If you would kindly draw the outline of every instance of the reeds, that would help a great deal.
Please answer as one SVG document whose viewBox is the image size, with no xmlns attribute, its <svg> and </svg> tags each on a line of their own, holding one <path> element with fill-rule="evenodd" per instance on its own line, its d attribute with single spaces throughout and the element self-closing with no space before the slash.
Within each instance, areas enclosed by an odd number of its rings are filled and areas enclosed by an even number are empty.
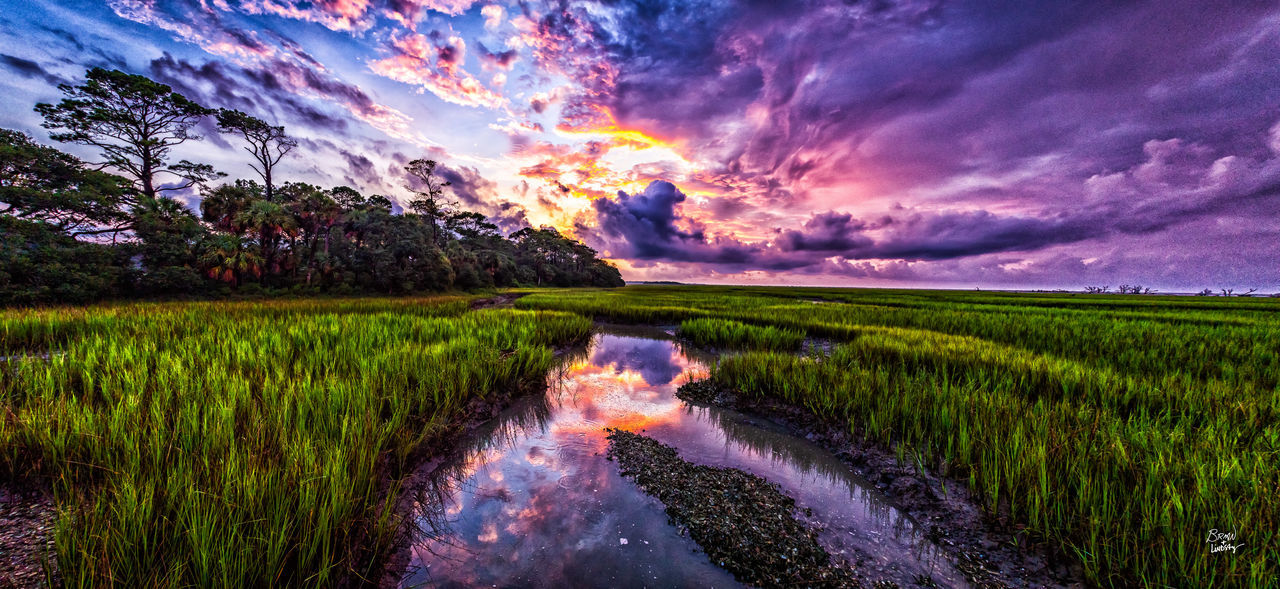
<svg viewBox="0 0 1280 589">
<path fill-rule="evenodd" d="M 731 320 L 703 318 L 686 320 L 681 323 L 678 335 L 697 346 L 711 348 L 734 348 L 760 350 L 794 350 L 799 348 L 804 339 L 804 332 L 794 328 L 762 327 Z"/>
<path fill-rule="evenodd" d="M 51 478 L 60 510 L 55 531 L 59 568 L 68 586 L 318 586 L 363 575 L 398 527 L 394 489 L 414 449 L 455 422 L 468 402 L 541 380 L 553 362 L 551 347 L 584 339 L 591 322 L 565 313 L 498 310 L 468 312 L 464 297 L 369 299 L 240 303 L 146 304 L 0 314 L 0 334 L 6 354 L 58 351 L 46 360 L 24 359 L 0 364 L 0 404 L 7 416 L 0 424 L 0 476 L 42 475 Z"/>
</svg>

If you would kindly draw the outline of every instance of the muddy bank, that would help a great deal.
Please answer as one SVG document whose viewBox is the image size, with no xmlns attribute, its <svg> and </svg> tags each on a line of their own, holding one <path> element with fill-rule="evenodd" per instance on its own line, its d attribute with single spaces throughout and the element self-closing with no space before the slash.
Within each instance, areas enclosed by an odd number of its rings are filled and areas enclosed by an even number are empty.
<svg viewBox="0 0 1280 589">
<path fill-rule="evenodd" d="M 55 504 L 47 483 L 43 478 L 32 475 L 18 475 L 13 480 L 0 481 L 0 589 L 35 587 L 47 586 L 45 564 L 48 564 L 56 583 L 57 577 L 57 563 L 53 540 L 53 527 L 56 516 Z M 30 360 L 44 360 L 65 353 L 61 351 L 24 353 L 20 355 L 0 356 L 0 369 L 6 369 L 6 364 Z M 0 417 L 9 421 L 9 425 L 16 427 L 16 417 L 11 411 Z"/>
<path fill-rule="evenodd" d="M 56 562 L 52 534 L 56 512 L 51 494 L 44 488 L 31 484 L 8 482 L 0 485 L 0 589 L 21 588 L 45 586 L 46 574 L 44 563 L 52 565 L 56 578 Z"/>
<path fill-rule="evenodd" d="M 638 432 L 676 450 L 681 460 L 695 465 L 745 472 L 768 481 L 794 500 L 793 518 L 815 533 L 817 544 L 832 558 L 846 564 L 864 585 L 875 587 L 971 587 L 950 556 L 926 537 L 927 528 L 893 507 L 882 494 L 829 451 L 777 424 L 729 409 L 689 404 L 675 397 L 676 389 L 692 375 L 705 374 L 713 357 L 675 340 L 670 329 L 600 326 L 585 353 L 553 374 L 546 397 L 520 399 L 459 449 L 460 460 L 435 469 L 443 475 L 435 497 L 423 494 L 417 504 L 422 533 L 401 586 L 637 587 L 737 587 L 743 584 L 695 541 L 686 526 L 672 520 L 662 501 L 623 475 L 616 462 L 607 459 L 609 428 Z"/>
<path fill-rule="evenodd" d="M 514 301 L 524 296 L 529 293 L 508 293 L 500 295 L 473 300 L 470 304 L 470 309 L 474 310 L 496 308 L 506 308 L 511 306 Z"/>
<path fill-rule="evenodd" d="M 522 400 L 545 395 L 548 383 L 543 379 L 533 379 L 509 390 L 484 398 L 474 397 L 462 412 L 431 435 L 399 464 L 388 464 L 383 495 L 398 494 L 394 511 L 401 520 L 391 546 L 384 552 L 378 554 L 366 539 L 363 550 L 365 560 L 355 561 L 369 563 L 367 575 L 352 571 L 340 585 L 347 587 L 399 587 L 404 572 L 411 560 L 410 548 L 422 532 L 413 517 L 420 503 L 438 501 L 434 479 L 442 467 L 447 466 L 465 447 L 476 431 L 487 426 L 505 410 Z M 563 360 L 583 351 L 583 342 L 578 342 L 555 349 L 555 356 Z M 512 296 L 511 300 L 524 295 L 517 294 Z"/>
<path fill-rule="evenodd" d="M 729 571 L 741 582 L 762 587 L 851 587 L 860 586 L 848 564 L 834 561 L 818 543 L 816 533 L 797 520 L 795 500 L 767 480 L 740 470 L 697 465 L 681 459 L 675 449 L 650 438 L 619 429 L 607 429 L 610 442 L 606 456 L 618 462 L 622 476 L 633 478 L 641 489 L 661 500 L 674 524 L 686 529 L 711 560 Z"/>
<path fill-rule="evenodd" d="M 976 587 L 1084 587 L 1080 571 L 1073 560 L 1001 517 L 986 514 L 966 487 L 966 482 L 948 476 L 945 464 L 939 466 L 937 474 L 901 464 L 891 449 L 852 433 L 846 424 L 824 422 L 805 409 L 784 404 L 772 399 L 754 399 L 719 387 L 710 380 L 699 380 L 681 386 L 676 395 L 687 402 L 723 407 L 762 417 L 787 428 L 794 434 L 826 448 L 887 496 L 899 510 L 911 516 L 924 527 L 929 538 L 955 559 L 958 567 Z"/>
</svg>

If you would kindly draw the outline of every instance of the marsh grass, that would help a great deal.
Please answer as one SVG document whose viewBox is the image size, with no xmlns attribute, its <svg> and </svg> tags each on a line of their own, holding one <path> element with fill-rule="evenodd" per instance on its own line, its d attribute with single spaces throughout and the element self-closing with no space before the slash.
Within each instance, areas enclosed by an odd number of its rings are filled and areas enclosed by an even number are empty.
<svg viewBox="0 0 1280 589">
<path fill-rule="evenodd" d="M 899 453 L 947 463 L 956 469 L 992 513 L 1031 530 L 1079 558 L 1089 582 L 1105 586 L 1270 586 L 1280 575 L 1280 468 L 1280 303 L 1271 300 L 870 290 L 642 286 L 608 291 L 568 291 L 536 293 L 517 302 L 523 308 L 556 309 L 615 321 L 680 322 L 723 339 L 733 324 L 796 331 L 839 343 L 829 354 L 801 356 L 763 346 L 744 354 L 724 357 L 712 370 L 712 379 L 747 394 L 780 398 L 898 449 Z M 1238 554 L 1212 554 L 1204 540 L 1211 529 L 1236 531 L 1243 546 Z"/>
<path fill-rule="evenodd" d="M 38 476 L 51 481 L 59 511 L 54 531 L 60 572 L 69 586 L 319 586 L 369 577 L 407 515 L 396 510 L 402 476 L 424 444 L 453 429 L 469 404 L 542 379 L 553 364 L 552 349 L 587 337 L 591 317 L 640 324 L 681 324 L 680 336 L 696 345 L 745 349 L 713 366 L 710 377 L 745 394 L 780 398 L 925 461 L 947 461 L 992 512 L 1079 557 L 1089 581 L 1104 586 L 1267 586 L 1280 575 L 1280 475 L 1280 300 L 784 288 L 643 286 L 611 290 L 537 290 L 515 302 L 519 310 L 469 310 L 467 297 L 134 304 L 0 311 L 0 394 L 0 478 Z M 1238 554 L 1212 554 L 1204 539 L 1210 529 L 1237 531 Z M 830 339 L 833 350 L 801 356 L 791 353 L 805 337 Z"/>
<path fill-rule="evenodd" d="M 396 483 L 416 449 L 450 427 L 472 399 L 484 399 L 530 382 L 540 383 L 553 361 L 552 347 L 584 339 L 591 329 L 589 320 L 564 313 L 499 310 L 468 312 L 466 298 L 147 304 L 0 313 L 0 354 L 58 349 L 64 353 L 45 359 L 0 363 L 0 476 L 43 476 L 51 480 L 60 510 L 54 531 L 60 572 L 68 586 L 318 586 L 380 573 L 369 569 L 400 527 Z"/>
<path fill-rule="evenodd" d="M 731 320 L 702 318 L 685 320 L 680 325 L 678 335 L 697 346 L 708 348 L 735 348 L 761 350 L 795 350 L 799 348 L 804 339 L 804 333 L 796 329 L 753 325 Z"/>
</svg>

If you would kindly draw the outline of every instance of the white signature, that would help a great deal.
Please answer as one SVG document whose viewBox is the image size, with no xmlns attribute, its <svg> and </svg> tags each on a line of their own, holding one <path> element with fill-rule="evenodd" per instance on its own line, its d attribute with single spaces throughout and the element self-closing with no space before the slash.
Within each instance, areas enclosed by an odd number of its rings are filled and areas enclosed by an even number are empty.
<svg viewBox="0 0 1280 589">
<path fill-rule="evenodd" d="M 1236 544 L 1234 543 L 1237 538 L 1237 534 L 1233 531 L 1228 532 L 1215 529 L 1211 529 L 1208 534 L 1205 543 L 1209 545 L 1211 553 L 1229 552 L 1235 554 L 1239 548 L 1243 547 L 1244 543 Z"/>
</svg>

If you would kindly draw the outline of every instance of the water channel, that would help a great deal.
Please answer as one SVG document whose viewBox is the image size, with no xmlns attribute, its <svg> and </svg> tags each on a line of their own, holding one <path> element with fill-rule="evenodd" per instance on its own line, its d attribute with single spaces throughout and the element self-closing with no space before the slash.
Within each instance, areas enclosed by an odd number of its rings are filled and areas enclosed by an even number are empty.
<svg viewBox="0 0 1280 589">
<path fill-rule="evenodd" d="M 585 349 L 570 354 L 550 378 L 547 395 L 522 399 L 473 435 L 453 459 L 437 469 L 418 502 L 417 523 L 421 533 L 411 549 L 411 563 L 400 585 L 407 587 L 735 587 L 740 585 L 667 520 L 661 503 L 618 474 L 617 465 L 605 458 L 605 427 L 628 429 L 675 447 L 687 462 L 747 470 L 780 485 L 803 508 L 813 510 L 805 520 L 821 526 L 820 541 L 833 556 L 854 564 L 867 581 L 888 580 L 907 588 L 926 578 L 944 587 L 966 587 L 964 577 L 938 548 L 924 538 L 915 522 L 895 509 L 831 453 L 771 423 L 729 410 L 687 404 L 673 396 L 680 383 L 705 371 L 710 358 L 683 348 L 662 330 L 602 327 Z"/>
</svg>

